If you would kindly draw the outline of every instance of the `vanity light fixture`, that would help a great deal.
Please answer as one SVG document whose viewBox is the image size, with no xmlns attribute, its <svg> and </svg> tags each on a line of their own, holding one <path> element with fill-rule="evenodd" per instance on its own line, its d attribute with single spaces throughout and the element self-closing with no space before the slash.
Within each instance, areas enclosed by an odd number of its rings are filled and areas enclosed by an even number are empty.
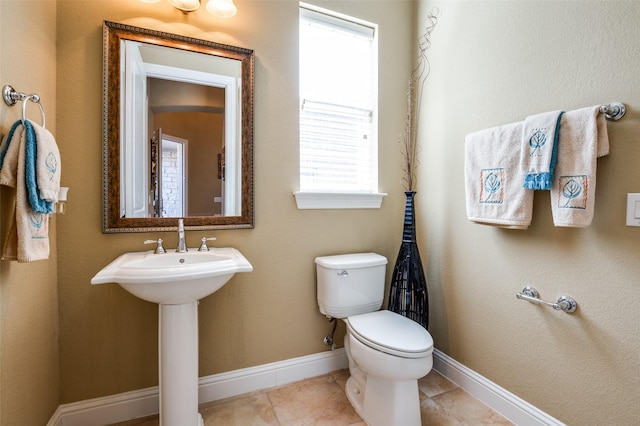
<svg viewBox="0 0 640 426">
<path fill-rule="evenodd" d="M 234 16 L 237 12 L 237 9 L 235 5 L 232 0 L 208 0 L 206 5 L 206 9 L 213 15 L 222 17 L 226 18 Z"/>
<path fill-rule="evenodd" d="M 237 12 L 237 8 L 233 2 L 233 0 L 207 0 L 206 8 L 208 12 L 215 16 L 227 18 L 234 16 Z M 186 14 L 200 8 L 200 0 L 166 0 L 174 7 Z M 149 3 L 155 3 L 161 0 L 140 0 Z"/>
<path fill-rule="evenodd" d="M 167 0 L 171 5 L 185 13 L 197 10 L 200 6 L 200 0 Z"/>
</svg>

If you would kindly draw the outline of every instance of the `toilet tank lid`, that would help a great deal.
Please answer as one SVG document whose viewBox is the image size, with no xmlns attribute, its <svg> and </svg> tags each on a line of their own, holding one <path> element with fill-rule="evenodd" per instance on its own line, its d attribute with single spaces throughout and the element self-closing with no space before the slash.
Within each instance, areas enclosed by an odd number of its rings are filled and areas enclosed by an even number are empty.
<svg viewBox="0 0 640 426">
<path fill-rule="evenodd" d="M 334 255 L 330 256 L 316 257 L 315 262 L 316 264 L 329 269 L 339 269 L 360 268 L 383 265 L 386 265 L 388 261 L 385 257 L 375 253 L 356 253 L 352 254 Z"/>
</svg>

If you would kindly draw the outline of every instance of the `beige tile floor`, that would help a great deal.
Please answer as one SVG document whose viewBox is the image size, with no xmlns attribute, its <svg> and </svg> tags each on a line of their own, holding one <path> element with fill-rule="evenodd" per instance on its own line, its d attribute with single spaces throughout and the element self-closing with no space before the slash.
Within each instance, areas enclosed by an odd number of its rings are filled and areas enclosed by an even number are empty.
<svg viewBox="0 0 640 426">
<path fill-rule="evenodd" d="M 349 374 L 348 370 L 339 370 L 329 374 L 286 385 L 200 405 L 200 412 L 204 419 L 205 426 L 260 426 L 264 425 L 275 426 L 366 426 L 348 402 L 344 392 L 345 384 Z M 511 425 L 513 424 L 451 382 L 433 370 L 429 375 L 419 381 L 422 420 L 422 424 L 432 426 L 485 425 Z M 111 426 L 158 426 L 158 415 L 119 423 Z"/>
</svg>

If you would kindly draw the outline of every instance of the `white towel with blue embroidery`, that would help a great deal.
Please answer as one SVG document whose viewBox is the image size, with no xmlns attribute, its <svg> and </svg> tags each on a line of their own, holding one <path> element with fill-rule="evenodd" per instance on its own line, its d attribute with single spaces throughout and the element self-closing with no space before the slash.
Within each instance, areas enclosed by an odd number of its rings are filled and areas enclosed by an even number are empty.
<svg viewBox="0 0 640 426">
<path fill-rule="evenodd" d="M 36 161 L 35 165 L 37 190 L 40 199 L 53 203 L 58 202 L 58 193 L 60 189 L 61 167 L 61 160 L 59 150 L 54 137 L 48 130 L 33 122 L 30 122 L 36 137 Z"/>
<path fill-rule="evenodd" d="M 27 161 L 27 143 L 26 128 L 18 120 L 0 145 L 0 184 L 15 188 L 15 194 L 14 208 L 11 212 L 10 228 L 3 246 L 1 260 L 15 260 L 22 263 L 48 259 L 50 251 L 48 234 L 49 226 L 49 214 L 34 211 L 29 200 L 26 169 Z"/>
<path fill-rule="evenodd" d="M 554 226 L 559 227 L 586 227 L 590 225 L 594 215 L 596 183 L 596 176 L 597 158 L 607 155 L 609 151 L 609 144 L 606 118 L 599 111 L 599 106 L 594 106 L 567 112 L 562 117 L 559 141 L 558 156 L 554 180 L 551 190 L 551 203 Z"/>
<path fill-rule="evenodd" d="M 522 184 L 524 177 L 520 164 L 520 157 L 523 123 L 519 122 L 478 131 L 465 137 L 465 185 L 467 217 L 472 222 L 512 229 L 525 229 L 530 225 L 532 218 L 534 191 L 526 190 Z"/>
<path fill-rule="evenodd" d="M 558 134 L 560 129 L 562 111 L 553 111 L 526 117 L 524 121 L 522 137 L 521 166 L 525 175 L 524 182 L 524 188 L 532 190 L 550 190 L 552 185 L 554 169 L 556 164 Z"/>
</svg>

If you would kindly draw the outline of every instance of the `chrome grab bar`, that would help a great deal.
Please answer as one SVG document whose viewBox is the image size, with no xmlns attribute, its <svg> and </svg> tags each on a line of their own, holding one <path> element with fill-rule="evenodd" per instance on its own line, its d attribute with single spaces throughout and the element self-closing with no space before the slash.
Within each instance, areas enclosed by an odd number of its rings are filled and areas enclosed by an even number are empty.
<svg viewBox="0 0 640 426">
<path fill-rule="evenodd" d="M 541 299 L 538 292 L 535 288 L 527 286 L 520 292 L 515 295 L 519 299 L 528 301 L 532 303 L 545 305 L 551 307 L 556 310 L 561 310 L 567 313 L 571 313 L 575 312 L 577 308 L 577 304 L 575 300 L 568 296 L 560 296 L 556 303 L 547 302 Z"/>
</svg>

